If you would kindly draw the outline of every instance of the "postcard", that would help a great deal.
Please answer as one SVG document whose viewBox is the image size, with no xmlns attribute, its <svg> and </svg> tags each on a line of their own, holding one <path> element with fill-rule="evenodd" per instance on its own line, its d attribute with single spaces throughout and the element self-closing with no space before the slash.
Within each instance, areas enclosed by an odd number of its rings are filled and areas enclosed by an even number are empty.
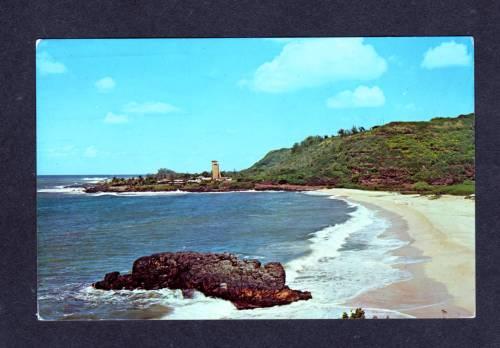
<svg viewBox="0 0 500 348">
<path fill-rule="evenodd" d="M 475 318 L 475 209 L 474 50 L 472 37 L 443 37 L 136 39 L 43 39 L 36 42 L 37 167 L 37 282 L 38 316 L 39 320 L 188 319 L 336 319 Z"/>
</svg>

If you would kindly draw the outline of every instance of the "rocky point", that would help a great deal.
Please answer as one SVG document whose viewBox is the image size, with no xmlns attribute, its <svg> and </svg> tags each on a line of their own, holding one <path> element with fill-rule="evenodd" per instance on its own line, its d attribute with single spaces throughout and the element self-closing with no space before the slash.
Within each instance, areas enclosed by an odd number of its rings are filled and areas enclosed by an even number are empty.
<svg viewBox="0 0 500 348">
<path fill-rule="evenodd" d="M 280 263 L 272 262 L 263 265 L 257 260 L 242 260 L 231 254 L 202 253 L 190 252 L 167 252 L 142 257 L 136 260 L 133 265 L 132 273 L 123 275 L 118 272 L 107 273 L 103 280 L 92 284 L 96 289 L 109 290 L 127 290 L 140 289 L 153 290 L 162 288 L 179 289 L 188 294 L 194 290 L 198 290 L 206 295 L 231 301 L 239 309 L 248 309 L 288 304 L 300 300 L 307 300 L 312 298 L 311 293 L 307 291 L 293 290 L 285 285 L 285 271 Z"/>
</svg>

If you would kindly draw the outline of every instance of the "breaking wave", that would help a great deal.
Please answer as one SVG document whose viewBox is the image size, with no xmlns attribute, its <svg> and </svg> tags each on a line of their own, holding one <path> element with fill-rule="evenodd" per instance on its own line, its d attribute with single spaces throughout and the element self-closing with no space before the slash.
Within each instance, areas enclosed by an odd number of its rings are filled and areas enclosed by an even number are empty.
<svg viewBox="0 0 500 348">
<path fill-rule="evenodd" d="M 182 306 L 174 308 L 173 313 L 166 315 L 164 319 L 312 319 L 341 318 L 342 312 L 351 310 L 342 304 L 361 293 L 376 288 L 380 288 L 409 277 L 409 274 L 391 266 L 400 261 L 389 252 L 402 246 L 406 243 L 396 239 L 379 237 L 390 225 L 390 221 L 379 216 L 373 211 L 361 205 L 346 201 L 354 209 L 350 219 L 343 223 L 327 227 L 311 234 L 308 254 L 293 260 L 284 265 L 289 288 L 311 291 L 313 298 L 307 301 L 300 301 L 284 306 L 246 310 L 236 310 L 229 302 L 205 297 L 201 293 L 193 300 L 184 300 Z M 405 314 L 385 309 L 365 308 L 368 317 L 375 316 L 384 317 L 389 314 L 391 318 L 411 317 Z M 349 247 L 353 240 L 366 246 L 362 249 Z M 330 199 L 340 199 L 335 196 Z"/>
</svg>

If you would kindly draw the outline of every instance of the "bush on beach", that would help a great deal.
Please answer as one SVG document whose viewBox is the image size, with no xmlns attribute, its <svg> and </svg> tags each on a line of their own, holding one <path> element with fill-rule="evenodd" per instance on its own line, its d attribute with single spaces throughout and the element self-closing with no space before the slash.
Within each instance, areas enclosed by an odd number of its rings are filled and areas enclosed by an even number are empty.
<svg viewBox="0 0 500 348">
<path fill-rule="evenodd" d="M 342 319 L 365 319 L 365 311 L 361 308 L 356 308 L 354 312 L 352 310 L 350 313 L 350 317 L 345 311 L 342 315 Z"/>
</svg>

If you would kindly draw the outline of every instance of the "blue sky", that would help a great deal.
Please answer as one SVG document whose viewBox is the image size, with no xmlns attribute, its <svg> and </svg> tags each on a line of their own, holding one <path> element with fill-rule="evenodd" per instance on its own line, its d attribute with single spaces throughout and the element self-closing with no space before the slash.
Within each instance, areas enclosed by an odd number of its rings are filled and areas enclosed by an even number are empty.
<svg viewBox="0 0 500 348">
<path fill-rule="evenodd" d="M 368 127 L 393 121 L 428 120 L 437 116 L 451 117 L 474 111 L 473 41 L 468 37 L 390 38 L 286 39 L 156 39 L 42 40 L 37 43 L 37 174 L 136 174 L 151 173 L 162 167 L 182 172 L 198 172 L 210 169 L 210 160 L 218 159 L 223 170 L 243 169 L 250 166 L 271 150 L 290 146 L 310 135 L 333 135 L 340 128 L 349 128 L 354 125 Z"/>
</svg>

